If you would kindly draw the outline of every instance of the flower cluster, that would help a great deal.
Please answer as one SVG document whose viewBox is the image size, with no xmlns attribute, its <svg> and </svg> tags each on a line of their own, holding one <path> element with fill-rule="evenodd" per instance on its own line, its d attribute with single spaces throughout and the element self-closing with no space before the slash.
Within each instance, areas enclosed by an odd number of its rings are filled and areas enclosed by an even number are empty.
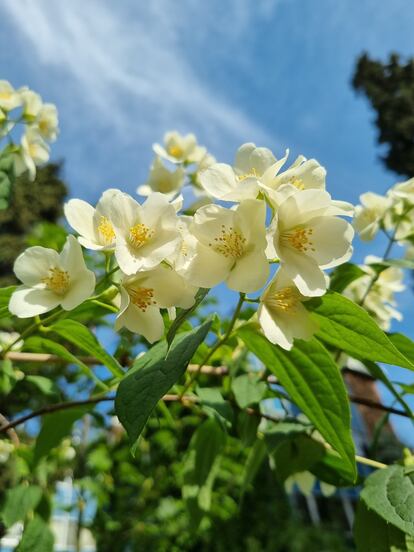
<svg viewBox="0 0 414 552">
<path fill-rule="evenodd" d="M 404 274 L 401 268 L 391 266 L 384 269 L 377 275 L 374 267 L 381 263 L 381 259 L 371 255 L 365 258 L 364 264 L 359 266 L 366 274 L 350 283 L 344 291 L 344 295 L 365 308 L 377 322 L 380 327 L 386 331 L 390 329 L 392 319 L 402 321 L 402 316 L 400 312 L 396 310 L 396 303 L 394 297 L 395 293 L 402 292 L 406 286 L 402 283 Z"/>
<path fill-rule="evenodd" d="M 15 175 L 18 176 L 27 171 L 31 180 L 35 178 L 37 166 L 47 162 L 49 158 L 49 142 L 55 141 L 58 133 L 58 113 L 55 105 L 50 103 L 43 103 L 39 94 L 24 86 L 15 90 L 8 81 L 0 80 L 0 140 L 8 135 L 9 143 L 5 150 L 13 154 Z M 24 126 L 24 130 L 20 137 L 20 144 L 13 144 L 14 133 L 20 124 Z"/>
<path fill-rule="evenodd" d="M 407 181 L 399 183 L 390 188 L 385 195 L 381 195 L 371 192 L 364 193 L 360 197 L 361 205 L 358 205 L 355 209 L 354 227 L 364 241 L 369 241 L 374 239 L 379 230 L 383 230 L 386 234 L 391 235 L 394 241 L 403 241 L 411 242 L 414 235 L 414 218 L 413 214 L 414 204 L 414 177 Z"/>
<path fill-rule="evenodd" d="M 148 183 L 138 191 L 149 196 L 143 203 L 117 189 L 106 190 L 95 207 L 79 199 L 70 200 L 64 208 L 68 224 L 79 234 L 78 241 L 70 235 L 61 254 L 38 247 L 28 249 L 16 261 L 15 272 L 24 285 L 14 292 L 10 304 L 10 311 L 19 316 L 32 316 L 46 312 L 59 305 L 64 309 L 74 308 L 93 293 L 95 276 L 85 267 L 80 246 L 112 255 L 120 274 L 117 282 L 121 299 L 115 328 L 125 327 L 152 342 L 161 339 L 164 333 L 164 321 L 161 310 L 166 308 L 173 317 L 175 307 L 191 308 L 199 288 L 211 288 L 224 282 L 232 290 L 245 294 L 261 292 L 260 297 L 247 299 L 258 304 L 257 320 L 268 340 L 286 349 L 292 348 L 294 338 L 309 339 L 316 329 L 303 304 L 308 298 L 324 295 L 329 282 L 326 270 L 347 261 L 352 253 L 353 227 L 342 217 L 353 215 L 351 204 L 334 201 L 325 189 L 326 170 L 315 160 L 300 157 L 285 169 L 289 152 L 278 161 L 270 150 L 250 143 L 242 145 L 237 152 L 234 166 L 218 163 L 197 142 L 193 135 L 183 136 L 171 131 L 165 135 L 164 146 L 154 145 L 157 157 L 153 164 Z M 191 216 L 180 214 L 182 177 L 190 164 L 197 164 L 197 178 L 190 179 L 191 184 L 202 189 L 206 197 L 204 203 Z M 174 172 L 168 170 L 160 159 L 176 164 Z"/>
<path fill-rule="evenodd" d="M 164 144 L 162 145 L 157 143 L 153 145 L 153 150 L 156 155 L 150 169 L 150 172 L 146 183 L 138 186 L 137 193 L 142 196 L 148 196 L 154 192 L 161 192 L 169 198 L 175 197 L 182 189 L 187 182 L 193 185 L 196 195 L 204 195 L 199 179 L 200 172 L 206 169 L 216 162 L 215 158 L 209 153 L 205 147 L 198 145 L 196 137 L 192 134 L 182 135 L 176 131 L 171 131 L 164 134 Z"/>
</svg>

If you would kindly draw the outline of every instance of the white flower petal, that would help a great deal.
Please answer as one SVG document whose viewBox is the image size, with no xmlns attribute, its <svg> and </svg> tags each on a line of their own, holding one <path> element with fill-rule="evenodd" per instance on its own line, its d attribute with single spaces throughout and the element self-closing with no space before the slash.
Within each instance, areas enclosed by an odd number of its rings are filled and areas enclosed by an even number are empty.
<svg viewBox="0 0 414 552">
<path fill-rule="evenodd" d="M 33 286 L 39 284 L 43 278 L 47 277 L 49 269 L 60 265 L 60 258 L 58 253 L 55 250 L 39 246 L 35 246 L 27 249 L 18 256 L 14 264 L 14 270 L 16 277 L 28 286 Z"/>
<path fill-rule="evenodd" d="M 115 329 L 120 329 L 121 327 L 125 327 L 130 331 L 141 335 L 145 337 L 150 344 L 161 339 L 164 333 L 164 322 L 159 309 L 155 307 L 148 307 L 145 312 L 131 303 L 124 312 L 118 316 L 115 326 Z"/>
<path fill-rule="evenodd" d="M 249 293 L 255 292 L 264 286 L 269 275 L 269 265 L 264 251 L 254 251 L 237 260 L 227 279 L 227 284 L 229 288 L 240 292 Z"/>
<path fill-rule="evenodd" d="M 39 289 L 23 286 L 21 286 L 14 291 L 10 299 L 9 305 L 9 309 L 11 313 L 21 318 L 27 318 L 39 315 L 47 312 L 58 306 L 61 298 L 49 290 L 45 289 Z"/>
<path fill-rule="evenodd" d="M 72 199 L 64 205 L 64 214 L 70 226 L 79 234 L 84 238 L 92 243 L 97 243 L 97 237 L 94 226 L 93 221 L 95 210 L 91 205 L 84 201 L 79 199 Z"/>
<path fill-rule="evenodd" d="M 95 288 L 95 273 L 89 270 L 83 270 L 78 273 L 76 280 L 71 280 L 70 288 L 61 301 L 61 305 L 64 310 L 71 310 L 78 306 L 91 296 Z"/>
</svg>

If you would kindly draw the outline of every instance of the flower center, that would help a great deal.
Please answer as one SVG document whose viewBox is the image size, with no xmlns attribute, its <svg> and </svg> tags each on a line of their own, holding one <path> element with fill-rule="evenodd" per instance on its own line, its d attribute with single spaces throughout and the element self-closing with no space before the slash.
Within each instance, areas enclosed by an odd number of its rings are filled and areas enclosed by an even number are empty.
<svg viewBox="0 0 414 552">
<path fill-rule="evenodd" d="M 109 245 L 112 244 L 115 238 L 115 233 L 112 225 L 108 218 L 101 215 L 99 224 L 97 229 L 105 245 Z"/>
<path fill-rule="evenodd" d="M 10 100 L 12 97 L 12 92 L 8 91 L 2 91 L 4 92 L 0 92 L 0 100 Z"/>
<path fill-rule="evenodd" d="M 296 310 L 297 306 L 301 301 L 301 297 L 299 291 L 292 287 L 287 287 L 281 289 L 265 298 L 265 303 L 269 308 L 282 310 L 284 312 L 291 312 Z"/>
<path fill-rule="evenodd" d="M 153 231 L 149 227 L 142 223 L 139 223 L 130 228 L 129 233 L 129 241 L 135 248 L 139 248 L 143 246 L 153 235 Z"/>
<path fill-rule="evenodd" d="M 309 228 L 303 228 L 299 227 L 292 230 L 282 233 L 282 241 L 292 247 L 303 253 L 307 252 L 308 250 L 315 251 L 315 248 L 313 247 L 313 243 L 310 239 L 313 233 L 313 229 Z"/>
<path fill-rule="evenodd" d="M 259 176 L 257 173 L 255 168 L 252 168 L 249 173 L 242 174 L 237 176 L 238 181 L 241 182 L 250 177 L 258 178 Z"/>
<path fill-rule="evenodd" d="M 288 182 L 299 190 L 303 190 L 306 188 L 302 179 L 294 176 L 293 176 L 289 178 Z"/>
<path fill-rule="evenodd" d="M 242 257 L 245 251 L 246 238 L 238 231 L 231 227 L 227 230 L 223 224 L 219 237 L 214 238 L 214 243 L 210 243 L 209 246 L 213 248 L 217 252 L 227 257 L 232 257 L 236 259 Z"/>
<path fill-rule="evenodd" d="M 44 119 L 40 119 L 38 123 L 38 127 L 41 134 L 45 134 L 49 132 L 50 125 L 47 119 L 43 118 Z"/>
<path fill-rule="evenodd" d="M 168 147 L 168 153 L 172 156 L 176 158 L 178 158 L 182 156 L 184 152 L 184 151 L 180 146 L 176 145 L 172 145 Z"/>
<path fill-rule="evenodd" d="M 152 288 L 138 287 L 131 287 L 128 289 L 128 293 L 131 299 L 131 302 L 136 306 L 144 313 L 148 307 L 157 303 L 153 299 L 154 295 L 154 291 Z"/>
<path fill-rule="evenodd" d="M 68 272 L 63 270 L 56 267 L 51 267 L 48 272 L 48 277 L 43 278 L 42 281 L 50 291 L 52 291 L 58 295 L 64 295 L 67 291 L 69 287 L 70 283 L 70 278 Z"/>
</svg>

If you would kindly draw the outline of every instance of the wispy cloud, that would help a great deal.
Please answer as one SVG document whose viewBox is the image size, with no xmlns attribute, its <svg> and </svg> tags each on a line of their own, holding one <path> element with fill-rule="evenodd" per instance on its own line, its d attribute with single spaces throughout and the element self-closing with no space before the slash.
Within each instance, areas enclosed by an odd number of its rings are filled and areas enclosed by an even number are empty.
<svg viewBox="0 0 414 552">
<path fill-rule="evenodd" d="M 277 4 L 275 0 L 258 1 L 256 10 L 248 0 L 232 0 L 226 4 L 226 18 L 220 18 L 220 3 L 214 0 L 206 6 L 192 0 L 185 0 L 179 3 L 162 0 L 144 3 L 129 2 L 117 3 L 92 0 L 86 1 L 56 2 L 49 0 L 3 0 L 1 5 L 28 42 L 40 63 L 53 68 L 69 80 L 69 94 L 74 102 L 85 101 L 99 111 L 99 118 L 107 118 L 124 136 L 128 135 L 133 118 L 143 133 L 153 136 L 155 131 L 159 133 L 173 125 L 187 130 L 196 128 L 211 142 L 250 138 L 262 142 L 271 140 L 266 132 L 238 107 L 230 104 L 222 91 L 214 90 L 202 79 L 202 68 L 192 66 L 190 42 L 185 40 L 185 35 L 195 33 L 194 43 L 204 47 L 219 34 L 229 44 L 248 30 L 252 17 L 267 17 Z"/>
</svg>

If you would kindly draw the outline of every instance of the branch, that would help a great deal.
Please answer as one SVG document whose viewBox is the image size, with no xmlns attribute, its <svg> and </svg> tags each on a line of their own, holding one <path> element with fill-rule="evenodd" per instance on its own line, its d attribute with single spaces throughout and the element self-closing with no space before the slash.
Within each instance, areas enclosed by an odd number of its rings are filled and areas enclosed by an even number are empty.
<svg viewBox="0 0 414 552">
<path fill-rule="evenodd" d="M 14 446 L 16 446 L 16 447 L 20 445 L 20 441 L 18 436 L 16 432 L 12 427 L 10 423 L 6 417 L 0 413 L 0 421 L 1 425 L 0 427 L 0 431 L 5 431 L 8 435 Z"/>
<path fill-rule="evenodd" d="M 36 363 L 53 362 L 67 363 L 67 361 L 56 355 L 40 353 L 11 352 L 6 353 L 5 358 L 17 362 L 32 362 Z M 349 395 L 349 400 L 354 403 L 363 405 L 368 407 L 404 417 L 410 418 L 407 412 L 395 408 L 389 407 L 366 398 Z M 229 372 L 227 366 L 202 366 L 195 364 L 190 364 L 187 369 L 191 373 L 200 373 L 219 377 L 227 375 Z M 88 365 L 98 365 L 102 363 L 99 360 L 91 356 L 80 356 L 79 360 Z M 363 374 L 359 371 L 346 368 L 344 371 L 358 375 L 360 377 L 366 377 L 367 379 L 374 380 L 371 375 Z M 269 375 L 266 381 L 270 384 L 278 384 L 278 380 L 274 375 Z M 0 424 L 0 431 L 3 429 Z M 127 361 L 126 365 L 131 364 Z"/>
</svg>

